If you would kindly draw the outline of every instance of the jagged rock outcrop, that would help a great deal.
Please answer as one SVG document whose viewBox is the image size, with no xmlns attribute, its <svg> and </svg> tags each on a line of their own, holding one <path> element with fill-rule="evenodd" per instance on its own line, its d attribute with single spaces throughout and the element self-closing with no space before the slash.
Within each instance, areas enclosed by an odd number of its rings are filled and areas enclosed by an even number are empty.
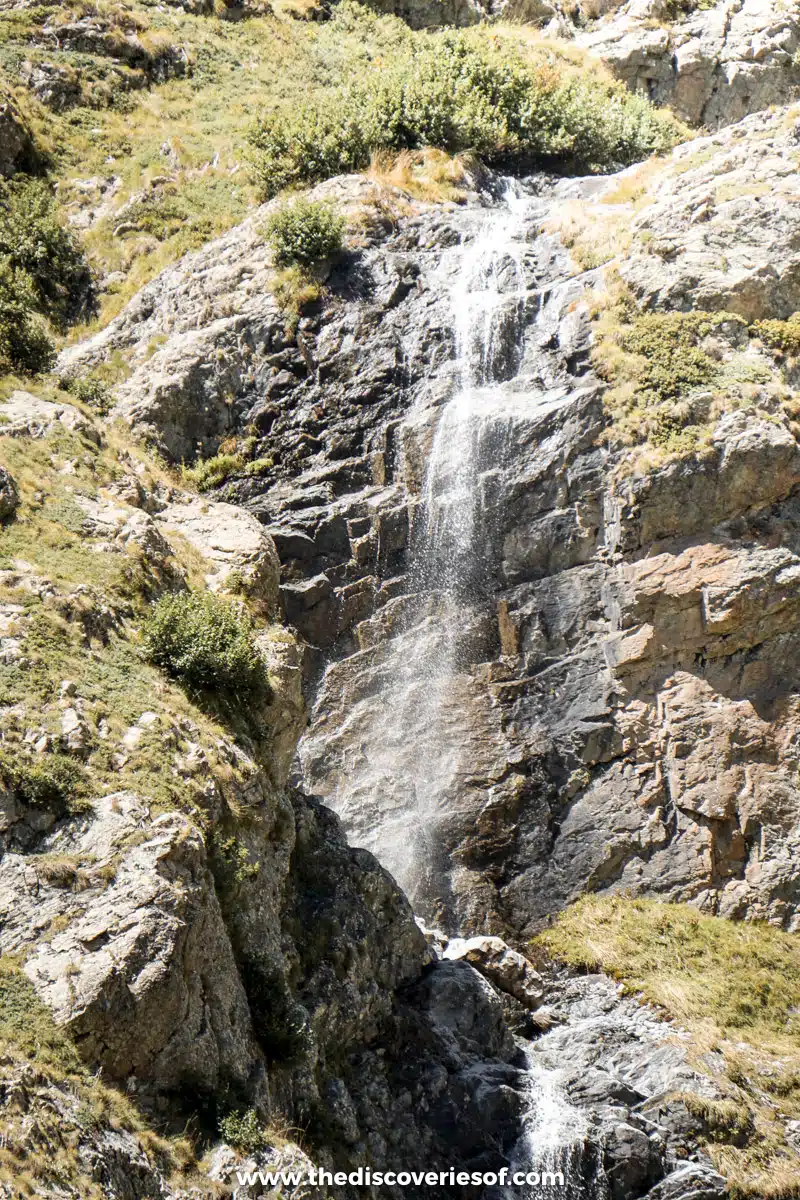
<svg viewBox="0 0 800 1200">
<path fill-rule="evenodd" d="M 728 0 L 701 6 L 676 21 L 663 0 L 631 0 L 577 35 L 577 44 L 603 59 L 621 80 L 659 105 L 669 105 L 689 124 L 715 129 L 737 123 L 746 115 L 794 100 L 800 88 L 800 70 L 795 59 L 800 43 L 800 11 L 796 3 L 777 5 L 768 0 Z"/>
<path fill-rule="evenodd" d="M 634 239 L 629 256 L 620 271 L 645 306 L 664 309 L 728 310 L 749 319 L 788 317 L 800 307 L 800 269 L 791 216 L 796 194 L 796 175 L 793 168 L 800 132 L 793 109 L 757 114 L 718 134 L 686 144 L 675 151 L 675 168 L 660 178 L 658 195 L 632 221 Z"/>
</svg>

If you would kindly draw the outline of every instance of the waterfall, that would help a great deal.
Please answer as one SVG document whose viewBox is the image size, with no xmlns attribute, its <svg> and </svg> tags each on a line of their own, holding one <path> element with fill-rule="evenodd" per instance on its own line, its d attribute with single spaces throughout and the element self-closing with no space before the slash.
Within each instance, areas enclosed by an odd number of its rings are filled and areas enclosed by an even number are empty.
<svg viewBox="0 0 800 1200">
<path fill-rule="evenodd" d="M 526 303 L 526 285 L 522 262 L 528 197 L 511 181 L 502 208 L 489 210 L 476 236 L 460 248 L 461 262 L 451 296 L 455 345 L 454 390 L 439 416 L 429 457 L 419 515 L 415 524 L 410 571 L 413 599 L 407 621 L 385 647 L 377 698 L 361 761 L 348 765 L 335 795 L 329 798 L 357 844 L 366 844 L 395 876 L 417 907 L 424 907 L 424 896 L 436 872 L 438 816 L 457 804 L 465 732 L 459 726 L 459 691 L 469 684 L 462 671 L 468 671 L 487 571 L 486 534 L 491 515 L 483 494 L 487 468 L 497 467 L 508 439 L 510 417 L 519 399 L 498 386 L 517 373 Z M 397 799 L 363 839 L 352 828 L 375 794 Z"/>
<path fill-rule="evenodd" d="M 510 182 L 502 204 L 486 211 L 478 231 L 454 251 L 460 257 L 449 299 L 455 347 L 450 396 L 437 412 L 420 499 L 413 523 L 407 586 L 398 600 L 379 612 L 380 634 L 359 659 L 359 706 L 355 716 L 346 695 L 336 691 L 335 703 L 344 714 L 342 750 L 324 797 L 341 817 L 352 843 L 369 848 L 398 880 L 423 920 L 452 926 L 438 889 L 447 871 L 446 850 L 438 830 L 457 813 L 470 782 L 465 745 L 477 732 L 465 722 L 474 664 L 496 658 L 496 620 L 490 600 L 499 519 L 492 494 L 493 478 L 509 463 L 533 406 L 557 402 L 566 392 L 542 348 L 553 339 L 572 281 L 558 281 L 543 290 L 531 289 L 527 233 L 537 217 L 534 198 Z M 557 1065 L 544 1067 L 544 1055 L 521 1043 L 526 1059 L 526 1108 L 522 1132 L 512 1157 L 513 1169 L 546 1181 L 510 1189 L 506 1200 L 576 1200 L 585 1194 L 581 1180 L 585 1121 L 570 1103 Z M 422 394 L 409 418 L 430 422 L 429 398 Z M 522 369 L 529 340 L 532 371 Z M 556 258 L 548 267 L 556 271 L 565 265 Z M 335 756 L 325 743 L 326 762 Z"/>
</svg>

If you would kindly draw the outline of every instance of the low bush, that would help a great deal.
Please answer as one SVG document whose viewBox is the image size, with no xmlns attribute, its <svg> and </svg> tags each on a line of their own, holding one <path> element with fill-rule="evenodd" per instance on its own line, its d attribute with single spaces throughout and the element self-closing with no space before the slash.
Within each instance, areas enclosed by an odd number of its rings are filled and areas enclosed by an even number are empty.
<svg viewBox="0 0 800 1200">
<path fill-rule="evenodd" d="M 254 171 L 264 194 L 270 197 L 285 187 L 367 167 L 372 152 L 435 147 L 452 153 L 472 150 L 492 164 L 527 166 L 547 164 L 597 171 L 628 164 L 675 145 L 683 131 L 676 119 L 656 111 L 646 100 L 595 76 L 565 78 L 550 67 L 531 67 L 511 50 L 472 31 L 412 32 L 385 19 L 384 47 L 352 75 L 352 81 L 299 107 L 274 110 L 260 119 L 251 132 Z M 376 17 L 343 0 L 333 20 L 350 36 L 375 37 Z"/>
<path fill-rule="evenodd" d="M 4 749 L 0 754 L 0 779 L 6 789 L 14 793 L 21 803 L 35 807 L 48 808 L 71 813 L 86 811 L 86 778 L 84 769 L 67 755 L 56 753 L 33 756 L 13 755 Z"/>
<path fill-rule="evenodd" d="M 800 354 L 800 312 L 796 312 L 786 320 L 779 320 L 775 319 L 758 321 L 753 324 L 750 331 L 757 337 L 769 348 L 782 354 L 793 357 Z"/>
<path fill-rule="evenodd" d="M 235 702 L 267 695 L 266 669 L 255 642 L 254 624 L 242 604 L 224 600 L 209 592 L 189 592 L 162 597 L 153 607 L 143 629 L 144 652 L 147 659 L 190 688 L 214 692 Z"/>
<path fill-rule="evenodd" d="M 4 261 L 17 276 L 26 278 L 31 298 L 36 308 L 59 330 L 63 330 L 71 323 L 92 313 L 94 301 L 94 290 L 91 272 L 81 246 L 74 234 L 61 224 L 50 185 L 43 179 L 21 177 L 8 181 L 0 180 L 0 261 Z"/>
<path fill-rule="evenodd" d="M 80 401 L 90 406 L 102 415 L 106 415 L 113 406 L 114 399 L 112 389 L 106 381 L 93 374 L 84 375 L 59 379 L 60 386 Z"/>
<path fill-rule="evenodd" d="M 297 264 L 308 267 L 321 260 L 334 258 L 341 252 L 345 221 L 329 203 L 301 198 L 286 203 L 268 217 L 263 231 L 274 252 L 277 263 L 286 266 Z"/>
<path fill-rule="evenodd" d="M 55 348 L 41 320 L 36 314 L 36 297 L 30 280 L 24 272 L 14 271 L 9 262 L 0 260 L 0 374 L 17 369 L 29 374 L 45 373 L 52 367 L 55 357 Z"/>
<path fill-rule="evenodd" d="M 93 312 L 94 292 L 91 273 L 79 242 L 60 222 L 51 189 L 45 180 L 21 176 L 9 181 L 0 179 L 0 372 L 16 369 L 33 374 L 49 370 L 54 360 L 54 348 L 45 326 L 45 321 L 61 332 L 71 323 Z"/>
<path fill-rule="evenodd" d="M 639 379 L 644 404 L 677 399 L 694 388 L 709 385 L 719 373 L 719 365 L 701 346 L 702 340 L 724 324 L 731 322 L 744 326 L 745 322 L 734 314 L 698 311 L 687 313 L 678 312 L 638 314 L 631 327 L 620 335 L 620 344 L 624 350 L 643 358 Z"/>
<path fill-rule="evenodd" d="M 238 453 L 231 454 L 218 454 L 208 459 L 198 461 L 193 467 L 182 467 L 182 479 L 187 485 L 196 487 L 201 492 L 210 490 L 220 485 L 233 474 L 242 469 L 244 465 L 244 457 Z"/>
<path fill-rule="evenodd" d="M 250 1109 L 245 1112 L 233 1111 L 219 1121 L 219 1133 L 227 1144 L 245 1154 L 254 1154 L 266 1148 L 269 1144 L 265 1127 L 254 1110 Z"/>
</svg>

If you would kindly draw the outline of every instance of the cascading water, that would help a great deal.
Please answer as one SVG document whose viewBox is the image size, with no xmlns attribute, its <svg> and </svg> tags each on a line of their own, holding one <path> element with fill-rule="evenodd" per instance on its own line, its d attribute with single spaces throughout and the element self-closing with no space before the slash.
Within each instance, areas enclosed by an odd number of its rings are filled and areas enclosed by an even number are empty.
<svg viewBox="0 0 800 1200">
<path fill-rule="evenodd" d="M 585 1115 L 570 1103 L 566 1096 L 558 1068 L 544 1067 L 539 1060 L 540 1056 L 532 1046 L 526 1051 L 529 1103 L 512 1168 L 537 1177 L 539 1182 L 531 1185 L 527 1193 L 522 1192 L 522 1200 L 580 1200 L 585 1194 L 581 1179 L 581 1169 L 587 1126 Z M 509 1195 L 520 1196 L 519 1188 Z"/>
<path fill-rule="evenodd" d="M 458 689 L 466 685 L 459 668 L 467 667 L 487 565 L 483 549 L 489 513 L 483 496 L 487 468 L 499 465 L 515 399 L 496 385 L 514 376 L 517 365 L 527 293 L 521 258 L 529 198 L 513 183 L 509 183 L 502 208 L 492 210 L 475 238 L 466 244 L 451 296 L 456 350 L 454 392 L 441 413 L 431 445 L 410 570 L 414 596 L 404 630 L 389 641 L 381 675 L 380 695 L 358 764 L 350 764 L 331 803 L 359 843 L 349 819 L 363 809 L 366 798 L 377 791 L 399 795 L 395 810 L 386 812 L 365 843 L 392 872 L 415 903 L 421 905 L 436 868 L 436 829 L 440 814 L 456 804 L 465 735 L 459 724 Z M 409 767 L 408 746 L 413 746 L 413 765 Z"/>
<path fill-rule="evenodd" d="M 374 651 L 369 719 L 356 738 L 356 754 L 339 765 L 335 790 L 325 797 L 341 817 L 353 843 L 370 848 L 399 881 L 422 916 L 436 918 L 437 887 L 443 875 L 439 831 L 443 818 L 452 819 L 467 783 L 464 748 L 476 730 L 464 726 L 465 697 L 472 683 L 471 664 L 481 661 L 481 641 L 486 635 L 493 527 L 492 478 L 513 453 L 515 428 L 532 405 L 554 399 L 541 382 L 548 374 L 544 355 L 531 379 L 518 381 L 528 328 L 534 324 L 545 341 L 561 304 L 551 303 L 554 293 L 531 294 L 524 261 L 533 200 L 517 185 L 510 182 L 502 206 L 492 207 L 477 234 L 459 248 L 460 262 L 450 297 L 456 350 L 452 393 L 440 412 L 429 451 L 422 495 L 414 524 L 409 578 L 411 585 L 399 616 Z M 579 1180 L 583 1132 L 582 1116 L 569 1104 L 557 1070 L 541 1067 L 533 1050 L 528 1050 L 528 1109 L 515 1156 L 515 1170 L 565 1178 L 565 1186 L 514 1189 L 515 1197 L 574 1200 L 583 1194 Z"/>
</svg>

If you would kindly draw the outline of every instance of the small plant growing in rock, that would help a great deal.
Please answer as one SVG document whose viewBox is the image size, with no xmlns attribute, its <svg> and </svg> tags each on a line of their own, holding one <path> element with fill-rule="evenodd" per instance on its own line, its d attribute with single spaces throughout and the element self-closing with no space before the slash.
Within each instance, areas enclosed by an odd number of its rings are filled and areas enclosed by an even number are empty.
<svg viewBox="0 0 800 1200">
<path fill-rule="evenodd" d="M 22 803 L 35 807 L 48 808 L 61 812 L 76 813 L 86 811 L 86 776 L 83 768 L 66 755 L 58 753 L 48 754 L 34 757 L 13 756 L 5 750 L 0 755 L 0 781 L 7 790 L 13 792 Z"/>
<path fill-rule="evenodd" d="M 240 453 L 226 454 L 220 453 L 211 458 L 198 461 L 191 467 L 184 466 L 181 473 L 183 482 L 188 485 L 196 487 L 201 493 L 219 486 L 231 476 L 244 467 L 244 458 Z"/>
<path fill-rule="evenodd" d="M 255 630 L 252 620 L 243 605 L 221 599 L 210 592 L 190 592 L 164 596 L 154 604 L 143 630 L 144 655 L 147 659 L 190 688 L 216 693 L 232 701 L 265 698 L 268 693 L 266 669 L 255 642 Z"/>
<path fill-rule="evenodd" d="M 341 253 L 345 224 L 344 218 L 328 203 L 300 198 L 286 203 L 269 216 L 264 227 L 265 235 L 274 252 L 276 262 L 283 267 L 298 264 L 303 267 L 310 267 L 323 260 L 334 258 Z"/>
<path fill-rule="evenodd" d="M 113 392 L 110 386 L 103 380 L 95 375 L 88 374 L 80 376 L 64 377 L 59 380 L 59 385 L 78 400 L 93 408 L 101 415 L 106 415 L 111 409 L 113 405 Z"/>
<path fill-rule="evenodd" d="M 233 1148 L 245 1154 L 253 1154 L 268 1148 L 269 1142 L 265 1128 L 254 1109 L 250 1109 L 245 1112 L 233 1111 L 219 1121 L 219 1132 L 224 1141 Z"/>
</svg>

